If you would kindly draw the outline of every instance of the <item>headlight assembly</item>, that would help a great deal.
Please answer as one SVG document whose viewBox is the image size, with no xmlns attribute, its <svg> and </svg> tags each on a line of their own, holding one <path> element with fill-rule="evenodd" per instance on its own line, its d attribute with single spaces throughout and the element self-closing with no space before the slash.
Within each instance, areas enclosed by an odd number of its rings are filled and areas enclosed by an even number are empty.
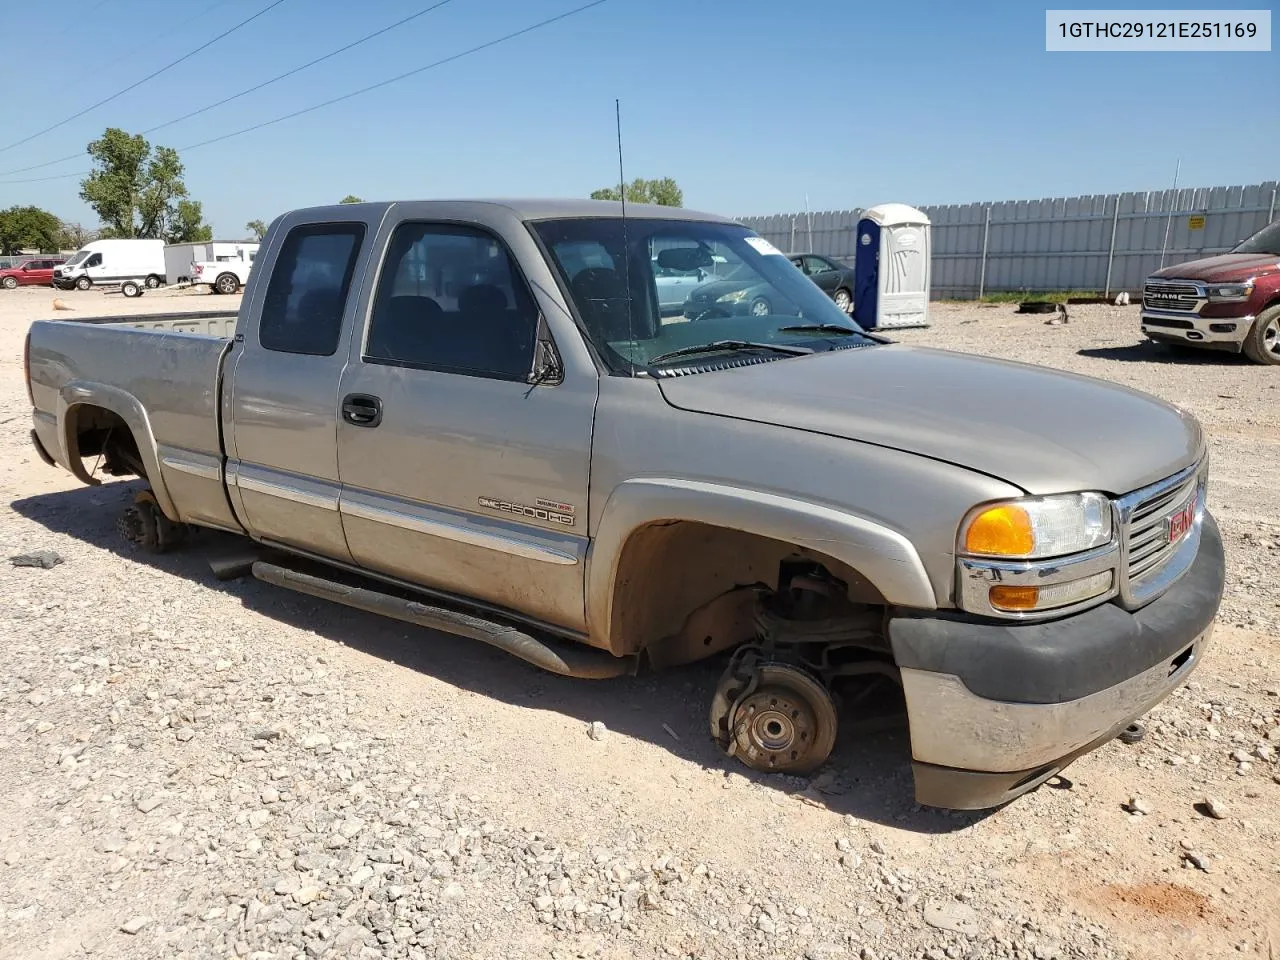
<svg viewBox="0 0 1280 960">
<path fill-rule="evenodd" d="M 1112 539 L 1112 511 L 1109 499 L 1100 493 L 1074 494 L 1022 499 L 980 506 L 971 511 L 961 526 L 958 551 L 967 556 L 1028 560 L 1067 556 L 1108 544 Z"/>
<path fill-rule="evenodd" d="M 1254 287 L 1254 280 L 1244 282 L 1221 284 L 1212 284 L 1207 286 L 1207 297 L 1213 301 L 1247 300 L 1252 294 Z"/>
</svg>

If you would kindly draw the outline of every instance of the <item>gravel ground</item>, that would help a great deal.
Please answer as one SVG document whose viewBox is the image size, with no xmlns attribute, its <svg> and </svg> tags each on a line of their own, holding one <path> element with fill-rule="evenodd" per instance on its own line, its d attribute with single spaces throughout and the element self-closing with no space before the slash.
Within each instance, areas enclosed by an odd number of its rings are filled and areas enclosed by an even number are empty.
<svg viewBox="0 0 1280 960">
<path fill-rule="evenodd" d="M 204 560 L 216 537 L 160 560 L 125 550 L 113 522 L 135 486 L 80 487 L 31 452 L 20 358 L 26 319 L 53 315 L 49 290 L 0 291 L 0 480 L 9 509 L 0 513 L 0 558 L 50 549 L 63 559 L 50 569 L 0 565 L 4 667 L 0 684 L 0 958 L 640 957 L 899 958 L 1153 958 L 1272 957 L 1279 940 L 1280 667 L 1276 666 L 1280 503 L 1271 482 L 1280 434 L 1272 416 L 1280 373 L 1211 355 L 1184 357 L 1138 343 L 1136 308 L 1074 307 L 1069 325 L 1053 327 L 1004 307 L 938 305 L 931 329 L 899 332 L 897 338 L 1070 369 L 1143 388 L 1193 410 L 1211 432 L 1214 457 L 1211 502 L 1229 542 L 1228 594 L 1217 639 L 1196 679 L 1153 713 L 1147 738 L 1136 746 L 1114 743 L 1075 763 L 1064 778 L 991 815 L 942 814 L 912 804 L 905 732 L 849 727 L 829 768 L 813 781 L 746 775 L 707 742 L 704 712 L 714 666 L 602 683 L 562 680 L 466 640 L 427 633 L 248 581 L 216 582 Z M 239 299 L 149 295 L 133 302 L 92 292 L 59 295 L 80 314 L 235 306 Z"/>
</svg>

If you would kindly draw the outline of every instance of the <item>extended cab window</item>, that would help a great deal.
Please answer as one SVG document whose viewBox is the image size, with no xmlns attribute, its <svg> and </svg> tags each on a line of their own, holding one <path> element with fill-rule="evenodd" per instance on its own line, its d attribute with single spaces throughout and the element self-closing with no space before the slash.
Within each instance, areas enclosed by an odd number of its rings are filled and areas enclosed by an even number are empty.
<svg viewBox="0 0 1280 960">
<path fill-rule="evenodd" d="M 365 361 L 524 381 L 532 370 L 538 312 L 529 290 L 500 241 L 484 231 L 460 225 L 409 223 L 400 225 L 392 236 L 378 286 L 364 352 Z"/>
<path fill-rule="evenodd" d="M 301 225 L 287 235 L 272 271 L 263 306 L 259 330 L 259 342 L 267 350 L 318 356 L 330 356 L 336 352 L 341 331 L 343 313 L 365 229 L 363 223 Z"/>
</svg>

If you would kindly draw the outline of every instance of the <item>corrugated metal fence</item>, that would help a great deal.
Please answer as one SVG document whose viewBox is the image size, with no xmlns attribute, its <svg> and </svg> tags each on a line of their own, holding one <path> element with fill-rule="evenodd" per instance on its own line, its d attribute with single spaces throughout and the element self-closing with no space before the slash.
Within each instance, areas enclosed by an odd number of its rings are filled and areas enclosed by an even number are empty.
<svg viewBox="0 0 1280 960">
<path fill-rule="evenodd" d="M 1277 218 L 1277 180 L 1249 186 L 1200 188 L 1062 198 L 921 207 L 932 222 L 932 289 L 934 297 L 973 297 L 994 291 L 1098 290 L 1108 295 L 1123 290 L 1138 293 L 1144 278 L 1159 267 L 1224 252 Z M 739 218 L 773 243 L 789 251 L 808 250 L 852 263 L 860 209 Z"/>
</svg>

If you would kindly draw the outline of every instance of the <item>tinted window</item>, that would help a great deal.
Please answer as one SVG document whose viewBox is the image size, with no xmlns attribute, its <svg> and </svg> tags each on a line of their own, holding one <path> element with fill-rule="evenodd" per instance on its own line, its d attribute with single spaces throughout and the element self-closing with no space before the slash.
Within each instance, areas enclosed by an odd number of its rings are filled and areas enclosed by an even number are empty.
<svg viewBox="0 0 1280 960">
<path fill-rule="evenodd" d="M 397 227 L 389 246 L 374 305 L 364 355 L 367 360 L 524 381 L 531 372 L 538 313 L 530 293 L 502 244 L 486 232 L 462 226 L 409 223 Z"/>
<path fill-rule="evenodd" d="M 101 266 L 103 263 L 103 255 L 100 253 L 93 253 L 84 264 L 86 268 L 90 267 Z"/>
<path fill-rule="evenodd" d="M 343 313 L 364 231 L 364 225 L 348 223 L 297 227 L 288 234 L 273 268 L 263 307 L 259 331 L 259 343 L 268 350 L 319 356 L 334 355 L 340 337 Z"/>
</svg>

